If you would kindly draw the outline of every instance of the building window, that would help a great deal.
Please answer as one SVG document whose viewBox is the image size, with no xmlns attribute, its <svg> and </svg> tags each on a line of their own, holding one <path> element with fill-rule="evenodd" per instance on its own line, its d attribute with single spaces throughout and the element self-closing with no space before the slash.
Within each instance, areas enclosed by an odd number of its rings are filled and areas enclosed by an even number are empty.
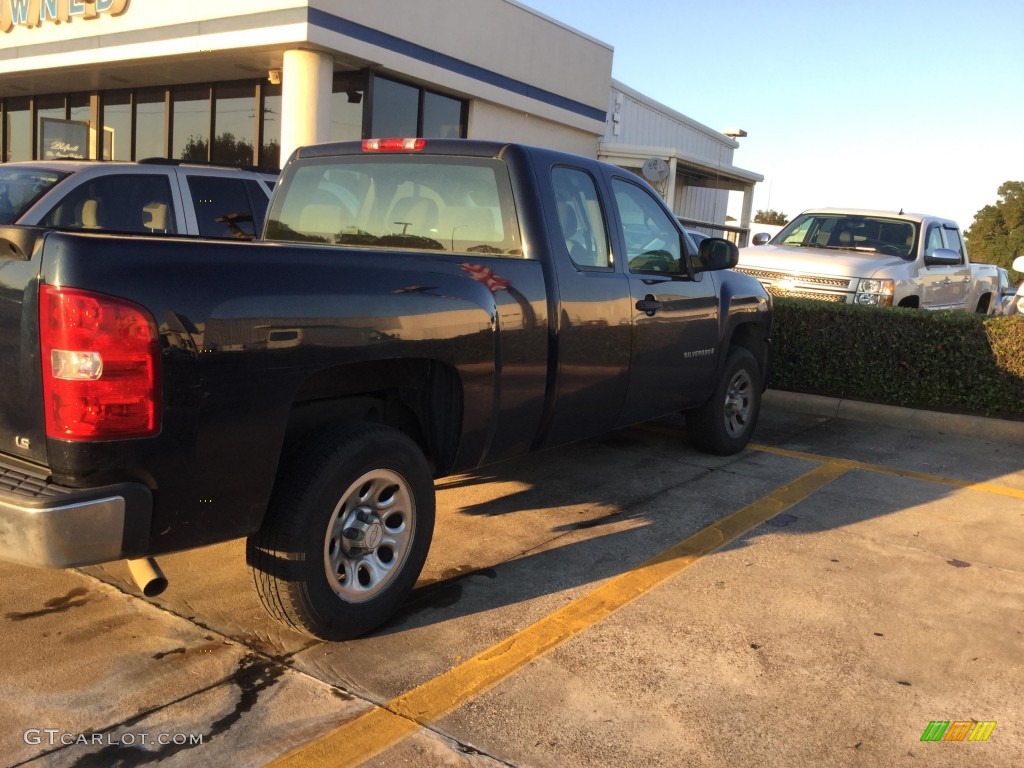
<svg viewBox="0 0 1024 768">
<path fill-rule="evenodd" d="M 214 114 L 215 135 L 209 159 L 213 162 L 231 164 L 250 165 L 254 163 L 256 155 L 254 141 L 256 133 L 256 112 L 257 104 L 255 90 L 251 84 L 232 84 L 215 87 Z"/>
<path fill-rule="evenodd" d="M 380 77 L 374 77 L 372 92 L 372 116 L 369 135 L 375 137 L 402 137 L 461 138 L 466 136 L 466 111 L 465 102 L 432 91 Z"/>
<path fill-rule="evenodd" d="M 0 100 L 0 161 L 29 160 L 45 156 L 41 143 L 43 120 L 52 128 L 54 121 L 69 121 L 86 130 L 88 155 L 106 160 L 142 160 L 148 158 L 167 158 L 280 168 L 282 86 L 251 80 L 208 84 L 14 98 Z M 467 102 L 418 86 L 383 77 L 372 77 L 366 69 L 335 73 L 330 110 L 330 141 L 346 141 L 377 136 L 451 138 L 466 137 Z"/>
<path fill-rule="evenodd" d="M 45 121 L 63 121 L 67 119 L 66 101 L 64 95 L 50 95 L 37 98 L 36 110 L 36 122 L 39 145 L 37 149 L 37 158 L 49 158 L 48 147 L 43 145 L 47 138 L 43 129 Z"/>
<path fill-rule="evenodd" d="M 132 159 L 141 159 L 153 157 L 167 157 L 166 132 L 167 113 L 166 108 L 166 93 L 164 89 L 137 90 L 135 97 L 135 126 L 133 135 L 135 143 L 134 151 L 131 156 Z"/>
<path fill-rule="evenodd" d="M 418 136 L 418 121 L 420 89 L 412 86 L 375 76 L 373 88 L 373 102 L 371 135 L 379 137 L 409 137 Z"/>
<path fill-rule="evenodd" d="M 88 93 L 71 94 L 68 98 L 68 119 L 78 122 L 82 122 L 92 124 L 90 97 Z"/>
<path fill-rule="evenodd" d="M 131 160 L 131 114 L 132 110 L 131 93 L 126 91 L 120 92 L 108 92 L 103 94 L 101 104 L 102 114 L 100 122 L 103 126 L 102 146 L 99 152 L 101 158 L 105 160 L 119 160 L 124 161 Z"/>
<path fill-rule="evenodd" d="M 28 98 L 8 99 L 4 111 L 4 131 L 6 139 L 3 156 L 4 161 L 23 161 L 32 159 L 32 138 L 31 103 Z"/>
<path fill-rule="evenodd" d="M 425 90 L 423 100 L 423 115 L 421 136 L 439 138 L 460 138 L 464 136 L 463 129 L 465 124 L 464 111 L 464 102 L 453 98 Z"/>
<path fill-rule="evenodd" d="M 366 88 L 366 77 L 364 73 L 335 73 L 331 103 L 331 115 L 329 141 L 345 141 L 360 140 L 363 136 L 364 108 L 363 98 Z"/>
<path fill-rule="evenodd" d="M 208 161 L 211 120 L 211 89 L 207 86 L 188 86 L 174 89 L 172 97 L 172 115 L 171 158 L 198 161 Z"/>
<path fill-rule="evenodd" d="M 259 127 L 261 138 L 260 153 L 257 165 L 261 167 L 277 169 L 281 167 L 280 149 L 281 133 L 281 118 L 282 90 L 280 85 L 269 85 L 261 84 L 262 116 Z"/>
</svg>

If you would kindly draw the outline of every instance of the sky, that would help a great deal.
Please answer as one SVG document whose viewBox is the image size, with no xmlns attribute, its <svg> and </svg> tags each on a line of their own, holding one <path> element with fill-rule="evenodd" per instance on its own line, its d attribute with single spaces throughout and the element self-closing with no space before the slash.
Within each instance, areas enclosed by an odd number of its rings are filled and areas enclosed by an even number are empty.
<svg viewBox="0 0 1024 768">
<path fill-rule="evenodd" d="M 683 0 L 519 0 L 527 6 L 614 47 L 613 78 L 715 130 L 737 127 L 749 133 L 734 153 L 733 164 L 766 177 L 755 187 L 753 211 L 770 208 L 791 217 L 808 208 L 827 206 L 904 210 L 953 218 L 966 230 L 982 207 L 997 203 L 1000 184 L 1024 179 L 1024 0 L 861 0 L 853 4 L 802 0 L 782 2 Z M 738 218 L 742 193 L 730 193 L 729 213 Z"/>
</svg>

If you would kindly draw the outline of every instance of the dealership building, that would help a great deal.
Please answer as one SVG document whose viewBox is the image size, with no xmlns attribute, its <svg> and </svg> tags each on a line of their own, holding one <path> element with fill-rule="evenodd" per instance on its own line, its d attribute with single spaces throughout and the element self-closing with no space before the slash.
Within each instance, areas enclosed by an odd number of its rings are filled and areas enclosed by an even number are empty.
<svg viewBox="0 0 1024 768">
<path fill-rule="evenodd" d="M 252 0 L 231 4 L 196 0 L 0 0 L 0 162 L 66 157 L 129 160 L 157 157 L 278 167 L 296 147 L 313 143 L 386 136 L 463 137 L 527 143 L 598 157 L 646 176 L 683 220 L 706 231 L 734 230 L 744 243 L 755 184 L 764 177 L 733 165 L 736 139 L 711 129 L 611 78 L 613 48 L 513 0 Z M 729 191 L 742 193 L 742 213 L 737 227 L 724 228 Z"/>
</svg>

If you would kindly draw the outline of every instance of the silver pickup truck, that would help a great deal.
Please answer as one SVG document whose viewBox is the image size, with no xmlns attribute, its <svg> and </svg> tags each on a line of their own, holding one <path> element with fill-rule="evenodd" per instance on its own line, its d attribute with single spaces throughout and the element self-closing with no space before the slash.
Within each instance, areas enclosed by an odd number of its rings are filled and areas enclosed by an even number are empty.
<svg viewBox="0 0 1024 768">
<path fill-rule="evenodd" d="M 773 239 L 763 234 L 754 236 L 754 246 L 741 249 L 737 269 L 755 277 L 775 296 L 805 298 L 838 303 L 849 303 L 872 306 L 892 306 L 990 313 L 995 307 L 993 300 L 998 286 L 997 268 L 993 265 L 971 263 L 960 230 L 955 221 L 928 215 L 865 210 L 827 208 L 807 211 L 794 218 Z"/>
</svg>

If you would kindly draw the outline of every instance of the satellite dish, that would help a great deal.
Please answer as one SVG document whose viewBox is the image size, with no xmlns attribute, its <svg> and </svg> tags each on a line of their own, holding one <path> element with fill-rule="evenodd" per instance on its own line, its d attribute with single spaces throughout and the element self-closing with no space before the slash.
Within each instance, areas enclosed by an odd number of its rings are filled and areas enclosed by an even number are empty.
<svg viewBox="0 0 1024 768">
<path fill-rule="evenodd" d="M 653 157 L 646 160 L 641 168 L 641 175 L 648 181 L 654 183 L 658 183 L 663 181 L 669 177 L 670 169 L 668 162 L 664 159 L 659 157 Z"/>
</svg>

